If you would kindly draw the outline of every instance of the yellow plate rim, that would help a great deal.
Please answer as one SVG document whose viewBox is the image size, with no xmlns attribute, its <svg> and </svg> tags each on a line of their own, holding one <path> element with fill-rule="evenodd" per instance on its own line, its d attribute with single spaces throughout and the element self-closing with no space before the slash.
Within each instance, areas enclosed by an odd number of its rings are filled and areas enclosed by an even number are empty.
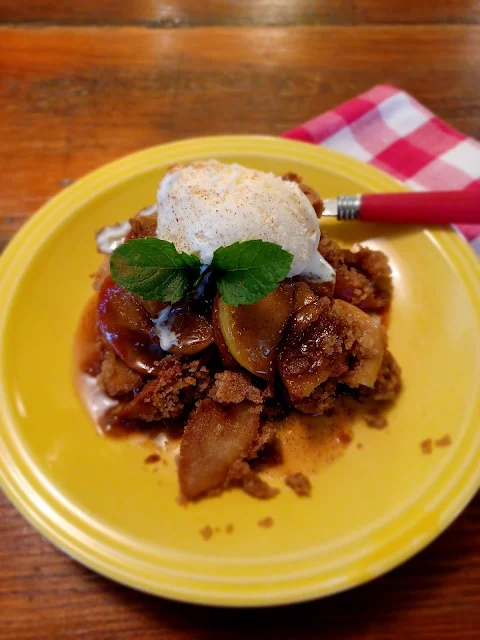
<svg viewBox="0 0 480 640">
<path fill-rule="evenodd" d="M 448 526 L 472 498 L 480 484 L 480 433 L 474 446 L 441 496 L 437 496 L 434 509 L 440 525 L 419 538 L 410 535 L 413 524 L 397 538 L 387 544 L 383 559 L 368 570 L 351 568 L 348 583 L 332 580 L 327 583 L 316 579 L 315 570 L 306 576 L 287 577 L 283 585 L 280 580 L 276 588 L 252 594 L 246 590 L 224 594 L 220 591 L 201 590 L 203 576 L 192 578 L 190 587 L 176 587 L 175 571 L 161 575 L 135 572 L 136 565 L 131 569 L 120 553 L 115 559 L 88 547 L 87 540 L 76 534 L 75 526 L 62 529 L 54 526 L 50 514 L 52 497 L 45 488 L 43 497 L 39 487 L 33 488 L 35 479 L 20 459 L 15 461 L 15 427 L 3 401 L 0 405 L 0 484 L 11 501 L 33 526 L 58 547 L 90 568 L 119 582 L 143 591 L 177 600 L 204 604 L 228 606 L 268 606 L 304 601 L 345 590 L 380 575 L 409 558 L 422 549 Z M 376 169 L 331 150 L 299 142 L 264 136 L 216 136 L 189 139 L 153 147 L 131 154 L 91 172 L 46 203 L 22 228 L 10 243 L 0 259 L 0 297 L 3 303 L 0 312 L 0 357 L 3 352 L 3 338 L 9 304 L 31 256 L 48 228 L 51 232 L 65 224 L 77 209 L 99 193 L 137 172 L 151 168 L 157 162 L 173 162 L 184 157 L 211 157 L 218 153 L 234 155 L 239 152 L 268 157 L 273 156 L 327 166 L 348 177 L 367 179 L 372 187 L 379 191 L 398 191 L 404 188 L 391 177 Z M 480 261 L 465 241 L 450 229 L 436 230 L 426 232 L 460 273 L 476 312 L 480 330 Z M 480 393 L 472 402 L 472 413 L 480 424 Z M 2 384 L 3 358 L 0 362 L 0 384 Z"/>
</svg>

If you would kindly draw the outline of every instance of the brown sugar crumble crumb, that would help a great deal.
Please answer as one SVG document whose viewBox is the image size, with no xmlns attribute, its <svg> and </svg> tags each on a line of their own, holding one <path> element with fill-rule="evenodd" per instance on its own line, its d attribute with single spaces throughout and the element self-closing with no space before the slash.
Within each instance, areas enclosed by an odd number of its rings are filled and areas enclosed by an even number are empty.
<svg viewBox="0 0 480 640">
<path fill-rule="evenodd" d="M 277 496 L 280 490 L 272 487 L 260 478 L 257 474 L 250 472 L 242 479 L 242 487 L 248 494 L 258 499 L 265 500 L 271 499 Z"/>
<path fill-rule="evenodd" d="M 258 521 L 258 526 L 264 528 L 270 528 L 273 526 L 274 522 L 272 518 L 270 517 L 266 517 L 263 519 Z"/>
<path fill-rule="evenodd" d="M 365 413 L 363 417 L 367 425 L 375 429 L 381 429 L 385 428 L 388 424 L 387 419 L 383 416 L 379 414 L 375 413 Z"/>
<path fill-rule="evenodd" d="M 439 447 L 443 447 L 450 446 L 452 443 L 451 437 L 447 434 L 445 434 L 442 438 L 435 440 L 435 446 Z"/>
<path fill-rule="evenodd" d="M 115 397 L 135 391 L 142 385 L 142 376 L 128 367 L 115 353 L 112 349 L 106 347 L 105 355 L 98 378 L 98 383 L 100 387 L 104 389 L 106 393 L 112 397 Z"/>
<path fill-rule="evenodd" d="M 229 534 L 233 533 L 234 529 L 234 525 L 232 524 L 228 524 L 227 526 L 226 524 L 225 531 L 228 535 Z"/>
<path fill-rule="evenodd" d="M 239 371 L 226 371 L 215 374 L 215 381 L 213 386 L 209 393 L 210 397 L 217 402 L 224 404 L 238 404 L 246 400 L 258 404 L 262 403 L 263 400 L 261 391 L 252 384 L 247 374 Z"/>
<path fill-rule="evenodd" d="M 213 530 L 211 526 L 207 525 L 201 531 L 200 529 L 200 533 L 204 540 L 208 541 L 212 536 L 213 534 Z"/>
<path fill-rule="evenodd" d="M 154 453 L 146 457 L 144 461 L 147 464 L 152 464 L 157 462 L 160 461 L 160 457 L 158 454 Z"/>
<path fill-rule="evenodd" d="M 421 442 L 420 445 L 422 452 L 423 453 L 427 455 L 431 454 L 433 449 L 433 444 L 432 439 L 429 438 Z"/>
<path fill-rule="evenodd" d="M 360 442 L 358 443 L 357 444 L 357 449 L 361 449 L 363 448 L 363 444 Z"/>
<path fill-rule="evenodd" d="M 288 475 L 285 480 L 286 485 L 290 487 L 298 496 L 303 497 L 309 497 L 311 494 L 311 484 L 309 478 L 302 473 L 298 472 L 293 474 Z"/>
<path fill-rule="evenodd" d="M 159 361 L 157 378 L 151 380 L 125 405 L 121 409 L 118 414 L 119 420 L 140 420 L 148 422 L 178 418 L 183 414 L 186 406 L 191 406 L 204 395 L 210 384 L 210 375 L 206 367 L 201 364 L 199 360 L 183 363 L 177 357 L 170 355 Z"/>
</svg>

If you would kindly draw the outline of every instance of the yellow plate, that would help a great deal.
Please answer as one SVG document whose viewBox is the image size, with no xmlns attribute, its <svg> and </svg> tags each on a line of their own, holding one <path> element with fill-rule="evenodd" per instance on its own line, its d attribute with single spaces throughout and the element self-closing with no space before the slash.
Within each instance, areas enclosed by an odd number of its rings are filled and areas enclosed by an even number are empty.
<svg viewBox="0 0 480 640">
<path fill-rule="evenodd" d="M 170 163 L 211 156 L 279 173 L 295 171 L 326 197 L 342 193 L 401 190 L 400 186 L 385 174 L 330 151 L 295 142 L 261 137 L 230 136 L 189 140 L 148 149 L 101 168 L 62 192 L 42 208 L 9 245 L 0 262 L 0 389 L 0 478 L 7 495 L 28 520 L 52 542 L 96 571 L 133 587 L 179 600 L 220 605 L 270 605 L 305 600 L 343 590 L 373 578 L 412 556 L 447 526 L 471 498 L 479 484 L 480 452 L 480 324 L 479 263 L 470 248 L 452 231 L 334 222 L 328 230 L 347 243 L 362 240 L 387 252 L 394 268 L 395 294 L 390 330 L 391 347 L 404 369 L 405 389 L 389 416 L 389 427 L 381 432 L 357 423 L 354 442 L 338 460 L 318 470 L 311 499 L 299 499 L 288 489 L 272 502 L 257 501 L 236 490 L 185 508 L 176 504 L 177 482 L 173 465 L 144 465 L 144 445 L 99 437 L 78 400 L 72 378 L 72 338 L 92 285 L 89 276 L 99 264 L 93 236 L 101 226 L 126 219 L 155 200 L 157 182 Z M 431 455 L 421 454 L 420 441 L 445 435 L 451 435 L 452 446 L 434 449 Z M 222 528 L 207 542 L 198 533 L 206 525 Z M 275 526 L 261 529 L 256 522 L 270 515 Z M 232 522 L 235 532 L 228 534 L 223 529 Z"/>
</svg>

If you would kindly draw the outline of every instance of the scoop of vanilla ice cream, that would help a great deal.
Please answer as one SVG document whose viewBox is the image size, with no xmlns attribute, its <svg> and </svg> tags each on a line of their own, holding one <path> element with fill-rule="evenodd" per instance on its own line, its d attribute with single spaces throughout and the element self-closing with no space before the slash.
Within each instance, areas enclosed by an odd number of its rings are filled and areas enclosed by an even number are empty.
<svg viewBox="0 0 480 640">
<path fill-rule="evenodd" d="M 216 249 L 237 242 L 259 239 L 280 245 L 294 256 L 289 276 L 302 274 L 309 275 L 323 281 L 329 281 L 335 279 L 335 272 L 317 251 L 320 235 L 320 230 L 317 215 L 308 199 L 295 182 L 285 181 L 273 174 L 247 168 L 237 164 L 223 164 L 213 159 L 171 168 L 160 183 L 157 195 L 158 220 L 157 225 L 157 237 L 172 242 L 178 251 L 198 255 L 203 264 L 210 264 Z"/>
</svg>

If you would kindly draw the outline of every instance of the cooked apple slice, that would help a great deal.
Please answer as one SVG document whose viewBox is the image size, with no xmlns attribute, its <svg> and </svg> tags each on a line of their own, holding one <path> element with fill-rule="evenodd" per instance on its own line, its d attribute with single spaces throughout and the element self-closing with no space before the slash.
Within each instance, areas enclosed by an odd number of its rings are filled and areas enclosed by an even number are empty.
<svg viewBox="0 0 480 640">
<path fill-rule="evenodd" d="M 322 310 L 322 303 L 318 298 L 298 309 L 292 316 L 287 331 L 290 338 L 294 340 L 296 336 L 300 336 L 308 327 L 310 325 L 317 320 Z"/>
<path fill-rule="evenodd" d="M 131 293 L 118 285 L 109 276 L 104 280 L 99 293 L 98 308 L 98 324 L 101 332 L 106 341 L 111 345 L 115 352 L 128 366 L 142 374 L 155 374 L 157 367 L 155 363 L 163 357 L 164 353 L 160 348 L 158 339 L 154 332 L 153 324 L 147 313 Z"/>
<path fill-rule="evenodd" d="M 283 282 L 272 292 L 264 298 L 251 305 L 241 305 L 234 307 L 225 303 L 221 297 L 218 301 L 218 320 L 222 335 L 230 353 L 240 365 L 255 375 L 270 380 L 274 374 L 274 366 L 277 347 L 292 311 L 293 307 L 293 289 L 291 283 Z"/>
<path fill-rule="evenodd" d="M 325 297 L 307 305 L 299 310 L 292 319 L 288 333 L 283 339 L 278 351 L 278 368 L 284 384 L 293 400 L 309 397 L 313 390 L 330 378 L 336 378 L 354 388 L 363 385 L 371 387 L 375 384 L 385 348 L 385 334 L 382 327 L 361 310 L 341 300 L 331 301 Z"/>
<path fill-rule="evenodd" d="M 213 308 L 212 317 L 212 324 L 215 343 L 220 354 L 224 366 L 231 369 L 239 367 L 239 364 L 231 354 L 224 339 L 220 328 L 218 308 L 219 304 L 220 296 L 217 292 Z"/>
<path fill-rule="evenodd" d="M 294 282 L 294 301 L 293 310 L 295 313 L 304 307 L 313 302 L 317 299 L 317 297 L 312 290 L 308 284 L 308 283 L 302 280 Z"/>
<path fill-rule="evenodd" d="M 223 486 L 231 479 L 238 479 L 249 470 L 244 460 L 251 454 L 259 432 L 261 406 L 246 402 L 230 406 L 226 408 L 208 398 L 200 403 L 188 422 L 181 443 L 178 464 L 179 483 L 182 495 L 190 501 Z"/>
<path fill-rule="evenodd" d="M 332 302 L 325 297 L 308 304 L 299 310 L 293 317 L 288 333 L 283 338 L 279 348 L 277 362 L 280 375 L 292 399 L 306 398 L 321 384 L 331 377 L 339 376 L 348 370 L 346 351 L 344 347 L 344 328 L 332 310 Z"/>
<path fill-rule="evenodd" d="M 362 385 L 373 388 L 375 384 L 382 362 L 386 346 L 386 335 L 384 329 L 376 319 L 369 316 L 363 311 L 352 305 L 342 300 L 335 300 L 334 307 L 342 309 L 343 313 L 348 315 L 357 335 L 357 340 L 354 349 L 355 360 L 352 369 L 342 376 L 341 381 L 354 388 Z"/>
<path fill-rule="evenodd" d="M 184 301 L 173 306 L 170 312 L 170 319 L 169 324 L 170 328 L 177 336 L 178 345 L 172 346 L 169 350 L 170 353 L 181 355 L 194 355 L 204 350 L 214 342 L 213 330 L 210 322 L 202 315 L 195 311 L 192 304 Z"/>
<path fill-rule="evenodd" d="M 331 377 L 337 377 L 348 370 L 346 354 L 341 349 L 330 352 L 326 346 L 328 339 L 321 328 L 315 324 L 303 342 L 290 345 L 285 344 L 279 349 L 278 360 L 278 368 L 283 382 L 292 399 L 295 400 L 309 397 L 314 390 Z"/>
</svg>

